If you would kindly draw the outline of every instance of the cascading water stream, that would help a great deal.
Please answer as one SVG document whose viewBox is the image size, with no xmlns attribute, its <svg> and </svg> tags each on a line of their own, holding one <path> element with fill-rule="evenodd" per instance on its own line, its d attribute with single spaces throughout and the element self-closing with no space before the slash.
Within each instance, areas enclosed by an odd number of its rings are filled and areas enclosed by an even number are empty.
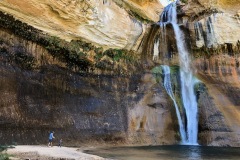
<svg viewBox="0 0 240 160">
<path fill-rule="evenodd" d="M 153 59 L 154 60 L 158 59 L 159 47 L 159 40 L 157 39 L 154 44 L 154 48 Z"/>
<path fill-rule="evenodd" d="M 171 9 L 171 22 L 174 29 L 174 31 L 177 43 L 177 46 L 179 54 L 180 65 L 181 89 L 182 98 L 186 114 L 187 120 L 187 143 L 192 144 L 197 144 L 198 123 L 197 116 L 197 106 L 196 97 L 194 93 L 194 86 L 195 82 L 193 78 L 193 76 L 190 65 L 190 59 L 188 55 L 188 52 L 185 46 L 184 35 L 182 31 L 180 29 L 177 23 L 176 3 L 173 3 Z"/>
<path fill-rule="evenodd" d="M 204 43 L 203 31 L 202 24 L 199 22 L 195 22 L 194 26 L 195 30 L 196 40 L 196 45 L 199 49 L 200 48 L 203 46 L 204 46 L 205 41 Z"/>
<path fill-rule="evenodd" d="M 207 40 L 206 38 L 207 42 L 207 47 L 209 47 L 209 48 L 216 45 L 216 40 L 214 32 L 212 18 L 210 17 L 209 16 L 206 22 L 206 36 Z"/>
<path fill-rule="evenodd" d="M 163 71 L 164 77 L 164 86 L 168 94 L 171 98 L 173 100 L 176 111 L 177 116 L 179 125 L 179 129 L 181 137 L 182 143 L 185 144 L 186 142 L 186 134 L 183 124 L 180 112 L 178 106 L 176 102 L 175 97 L 173 93 L 171 85 L 170 70 L 169 66 L 165 65 L 163 65 L 161 66 Z"/>
<path fill-rule="evenodd" d="M 190 59 L 188 55 L 188 52 L 185 45 L 184 34 L 181 30 L 177 23 L 177 21 L 176 2 L 174 2 L 167 6 L 161 16 L 161 22 L 159 23 L 171 23 L 173 27 L 174 31 L 179 55 L 180 69 L 181 87 L 181 91 L 182 99 L 185 110 L 186 117 L 187 123 L 187 129 L 186 133 L 187 133 L 186 140 L 185 142 L 183 138 L 182 141 L 184 144 L 197 145 L 198 123 L 197 113 L 198 111 L 196 99 L 196 97 L 194 93 L 194 87 L 195 81 L 192 72 L 190 64 Z"/>
</svg>

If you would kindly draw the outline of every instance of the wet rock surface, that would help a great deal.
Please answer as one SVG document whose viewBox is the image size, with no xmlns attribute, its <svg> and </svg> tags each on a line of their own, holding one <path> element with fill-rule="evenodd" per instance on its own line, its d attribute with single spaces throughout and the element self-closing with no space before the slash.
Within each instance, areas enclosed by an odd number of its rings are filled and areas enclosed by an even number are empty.
<svg viewBox="0 0 240 160">
<path fill-rule="evenodd" d="M 155 24 L 145 30 L 145 26 L 133 20 L 127 12 L 112 1 L 103 1 L 89 4 L 89 7 L 97 8 L 97 14 L 87 9 L 83 17 L 69 12 L 77 7 L 74 3 L 81 7 L 87 4 L 62 0 L 55 3 L 44 1 L 44 5 L 35 5 L 34 0 L 30 3 L 9 1 L 9 3 L 2 1 L 1 11 L 9 13 L 39 29 L 37 30 L 19 22 L 1 12 L 1 19 L 3 23 L 0 33 L 0 90 L 1 94 L 0 109 L 0 133 L 1 143 L 12 144 L 16 143 L 25 144 L 46 144 L 49 131 L 54 130 L 57 138 L 63 138 L 66 145 L 96 144 L 96 145 L 113 144 L 141 145 L 173 144 L 179 142 L 178 126 L 173 105 L 162 85 L 162 79 L 154 76 L 150 70 L 155 66 L 161 64 L 178 65 L 177 49 L 171 24 L 166 26 L 166 45 L 160 46 L 158 59 L 153 61 L 154 44 L 159 36 L 163 36 L 161 28 Z M 199 131 L 198 140 L 200 144 L 216 146 L 239 146 L 240 138 L 240 114 L 239 109 L 240 105 L 239 58 L 239 50 L 238 30 L 239 16 L 235 6 L 233 11 L 222 13 L 220 9 L 228 10 L 230 6 L 236 5 L 236 0 L 229 3 L 222 1 L 213 6 L 213 1 L 191 1 L 186 5 L 181 5 L 179 16 L 180 27 L 186 34 L 187 48 L 192 51 L 193 62 L 192 66 L 195 70 L 195 74 L 203 83 L 197 91 L 199 110 Z M 61 31 L 61 37 L 69 41 L 77 37 L 105 48 L 112 47 L 129 49 L 138 48 L 138 53 L 141 58 L 141 65 L 135 64 L 130 57 L 126 56 L 122 59 L 123 52 L 118 50 L 112 50 L 102 56 L 103 49 L 87 45 L 80 49 L 81 54 L 87 54 L 83 63 L 87 62 L 86 67 L 66 62 L 66 56 L 74 61 L 81 59 L 70 54 L 61 56 L 67 52 L 64 45 L 59 48 L 60 41 L 54 37 L 46 42 L 42 36 L 32 34 L 41 30 L 53 35 L 58 35 Z M 147 14 L 146 9 L 157 1 L 132 1 L 124 1 L 124 5 L 130 4 L 129 8 L 146 18 L 155 19 L 156 15 Z M 181 96 L 179 90 L 179 78 L 176 72 L 173 82 L 180 102 Z M 32 21 L 36 7 L 44 12 L 38 20 Z M 18 9 L 24 4 L 28 4 L 27 9 L 22 12 Z M 113 13 L 118 19 L 117 23 L 110 17 Z M 54 21 L 48 19 L 48 17 L 55 17 Z M 26 32 L 18 32 L 25 28 L 27 28 Z M 94 19 L 91 19 L 94 14 L 98 15 Z M 126 65 L 127 60 L 133 64 Z M 22 14 L 18 14 L 14 10 L 18 10 Z M 92 65 L 100 67 L 97 70 Z M 121 31 L 120 26 L 127 32 Z M 103 15 L 108 11 L 107 17 Z M 94 60 L 98 59 L 98 65 Z M 44 46 L 45 42 L 49 46 Z M 14 5 L 9 6 L 10 2 Z"/>
<path fill-rule="evenodd" d="M 203 87 L 202 93 L 200 90 L 199 103 L 199 130 L 200 128 L 199 136 L 200 142 L 204 144 L 222 146 L 239 146 L 240 143 L 239 138 L 239 119 L 239 94 L 240 96 L 239 87 L 239 79 L 238 81 L 239 70 L 234 60 L 235 58 L 228 55 L 220 55 L 216 56 L 212 56 L 210 59 L 206 59 L 200 63 L 200 58 L 195 63 L 197 66 L 200 80 L 206 85 Z M 204 64 L 208 64 L 203 67 Z"/>
<path fill-rule="evenodd" d="M 9 32 L 3 31 L 0 33 L 5 36 L 1 40 L 0 89 L 1 94 L 0 111 L 1 144 L 46 144 L 48 140 L 48 135 L 51 130 L 55 131 L 56 138 L 55 143 L 62 137 L 65 145 L 69 145 L 94 144 L 98 145 L 111 144 L 141 145 L 145 144 L 171 144 L 176 142 L 176 131 L 171 116 L 174 115 L 161 82 L 156 80 L 150 71 L 142 71 L 129 75 L 104 73 L 98 74 L 94 72 L 90 73 L 82 72 L 74 72 L 70 70 L 58 59 L 53 58 L 51 54 L 42 46 L 35 43 L 10 34 Z M 22 52 L 18 55 L 18 51 Z"/>
</svg>

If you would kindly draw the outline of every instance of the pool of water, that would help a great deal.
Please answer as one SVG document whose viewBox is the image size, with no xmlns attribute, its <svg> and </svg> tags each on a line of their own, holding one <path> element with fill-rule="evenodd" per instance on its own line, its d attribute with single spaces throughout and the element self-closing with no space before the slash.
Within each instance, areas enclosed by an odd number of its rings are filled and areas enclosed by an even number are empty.
<svg viewBox="0 0 240 160">
<path fill-rule="evenodd" d="M 104 148 L 100 148 L 93 150 L 86 150 L 85 153 L 87 153 L 97 155 L 105 158 L 123 160 L 194 160 L 203 159 L 210 160 L 216 159 L 214 160 L 223 159 L 227 160 L 229 159 L 240 160 L 240 148 L 222 147 L 209 147 L 205 146 L 175 145 L 170 145 L 168 146 L 152 146 L 130 147 L 120 147 Z"/>
</svg>

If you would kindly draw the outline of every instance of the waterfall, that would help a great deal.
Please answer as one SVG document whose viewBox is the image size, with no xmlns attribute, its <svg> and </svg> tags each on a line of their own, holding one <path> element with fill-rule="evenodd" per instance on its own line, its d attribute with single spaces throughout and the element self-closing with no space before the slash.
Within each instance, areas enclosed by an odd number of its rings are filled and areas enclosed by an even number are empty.
<svg viewBox="0 0 240 160">
<path fill-rule="evenodd" d="M 198 111 L 195 93 L 194 92 L 194 85 L 195 83 L 191 69 L 190 63 L 190 59 L 188 55 L 188 52 L 185 45 L 184 35 L 182 31 L 180 29 L 177 23 L 176 3 L 173 3 L 171 9 L 171 22 L 174 29 L 175 36 L 176 38 L 178 51 L 179 53 L 180 67 L 181 87 L 181 91 L 183 103 L 185 109 L 187 120 L 187 143 L 192 144 L 197 144 L 198 123 L 197 116 L 197 111 Z"/>
<path fill-rule="evenodd" d="M 196 46 L 199 48 L 203 46 L 204 46 L 204 40 L 203 33 L 202 24 L 199 22 L 195 22 L 194 26 L 196 38 Z"/>
<path fill-rule="evenodd" d="M 212 18 L 210 17 L 208 17 L 206 21 L 206 37 L 207 41 L 206 43 L 208 44 L 206 44 L 208 48 L 212 48 L 212 47 L 216 46 L 217 43 L 216 40 L 213 27 Z"/>
<path fill-rule="evenodd" d="M 185 45 L 184 34 L 181 30 L 177 23 L 176 2 L 174 2 L 167 6 L 164 10 L 161 16 L 161 23 L 171 23 L 173 27 L 175 35 L 179 57 L 180 68 L 181 88 L 181 94 L 186 116 L 187 123 L 186 134 L 187 132 L 186 138 L 186 142 L 185 144 L 197 145 L 198 123 L 197 113 L 198 111 L 196 99 L 196 97 L 194 93 L 194 86 L 195 82 L 192 71 L 190 65 L 191 61 L 188 55 L 189 54 Z M 184 142 L 184 139 L 181 140 Z"/>
<path fill-rule="evenodd" d="M 165 45 L 166 45 L 166 24 L 164 23 L 160 23 L 160 27 L 161 31 L 160 29 L 162 43 Z"/>
<path fill-rule="evenodd" d="M 159 39 L 156 39 L 154 45 L 154 50 L 153 57 L 153 61 L 156 61 L 159 57 Z"/>
<path fill-rule="evenodd" d="M 168 94 L 171 98 L 173 100 L 176 111 L 179 127 L 179 129 L 181 137 L 182 143 L 185 144 L 186 142 L 186 134 L 183 124 L 180 112 L 178 106 L 176 102 L 175 97 L 173 93 L 171 85 L 170 70 L 169 66 L 165 65 L 163 65 L 161 66 L 163 71 L 164 77 L 164 86 Z"/>
</svg>

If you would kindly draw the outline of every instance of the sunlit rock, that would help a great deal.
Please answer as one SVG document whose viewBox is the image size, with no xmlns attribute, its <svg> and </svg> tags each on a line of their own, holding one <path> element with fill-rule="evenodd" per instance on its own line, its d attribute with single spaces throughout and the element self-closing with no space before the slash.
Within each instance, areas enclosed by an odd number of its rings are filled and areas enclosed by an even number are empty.
<svg viewBox="0 0 240 160">
<path fill-rule="evenodd" d="M 69 41 L 73 39 L 82 39 L 92 43 L 98 46 L 101 46 L 105 48 L 125 48 L 129 49 L 134 46 L 135 42 L 142 33 L 142 25 L 138 22 L 134 20 L 130 16 L 125 9 L 120 7 L 114 2 L 110 3 L 105 3 L 101 0 L 80 1 L 64 0 L 57 0 L 59 1 L 51 0 L 50 1 L 46 0 L 41 1 L 39 0 L 25 0 L 21 1 L 9 0 L 7 1 L 0 1 L 0 10 L 9 14 L 13 15 L 15 18 L 45 32 L 62 38 Z"/>
<path fill-rule="evenodd" d="M 163 9 L 163 5 L 161 4 L 159 0 L 112 0 L 119 4 L 125 6 L 125 7 L 130 9 L 131 11 L 136 13 L 143 17 L 144 19 L 156 22 L 159 20 L 159 16 L 161 13 Z"/>
</svg>

